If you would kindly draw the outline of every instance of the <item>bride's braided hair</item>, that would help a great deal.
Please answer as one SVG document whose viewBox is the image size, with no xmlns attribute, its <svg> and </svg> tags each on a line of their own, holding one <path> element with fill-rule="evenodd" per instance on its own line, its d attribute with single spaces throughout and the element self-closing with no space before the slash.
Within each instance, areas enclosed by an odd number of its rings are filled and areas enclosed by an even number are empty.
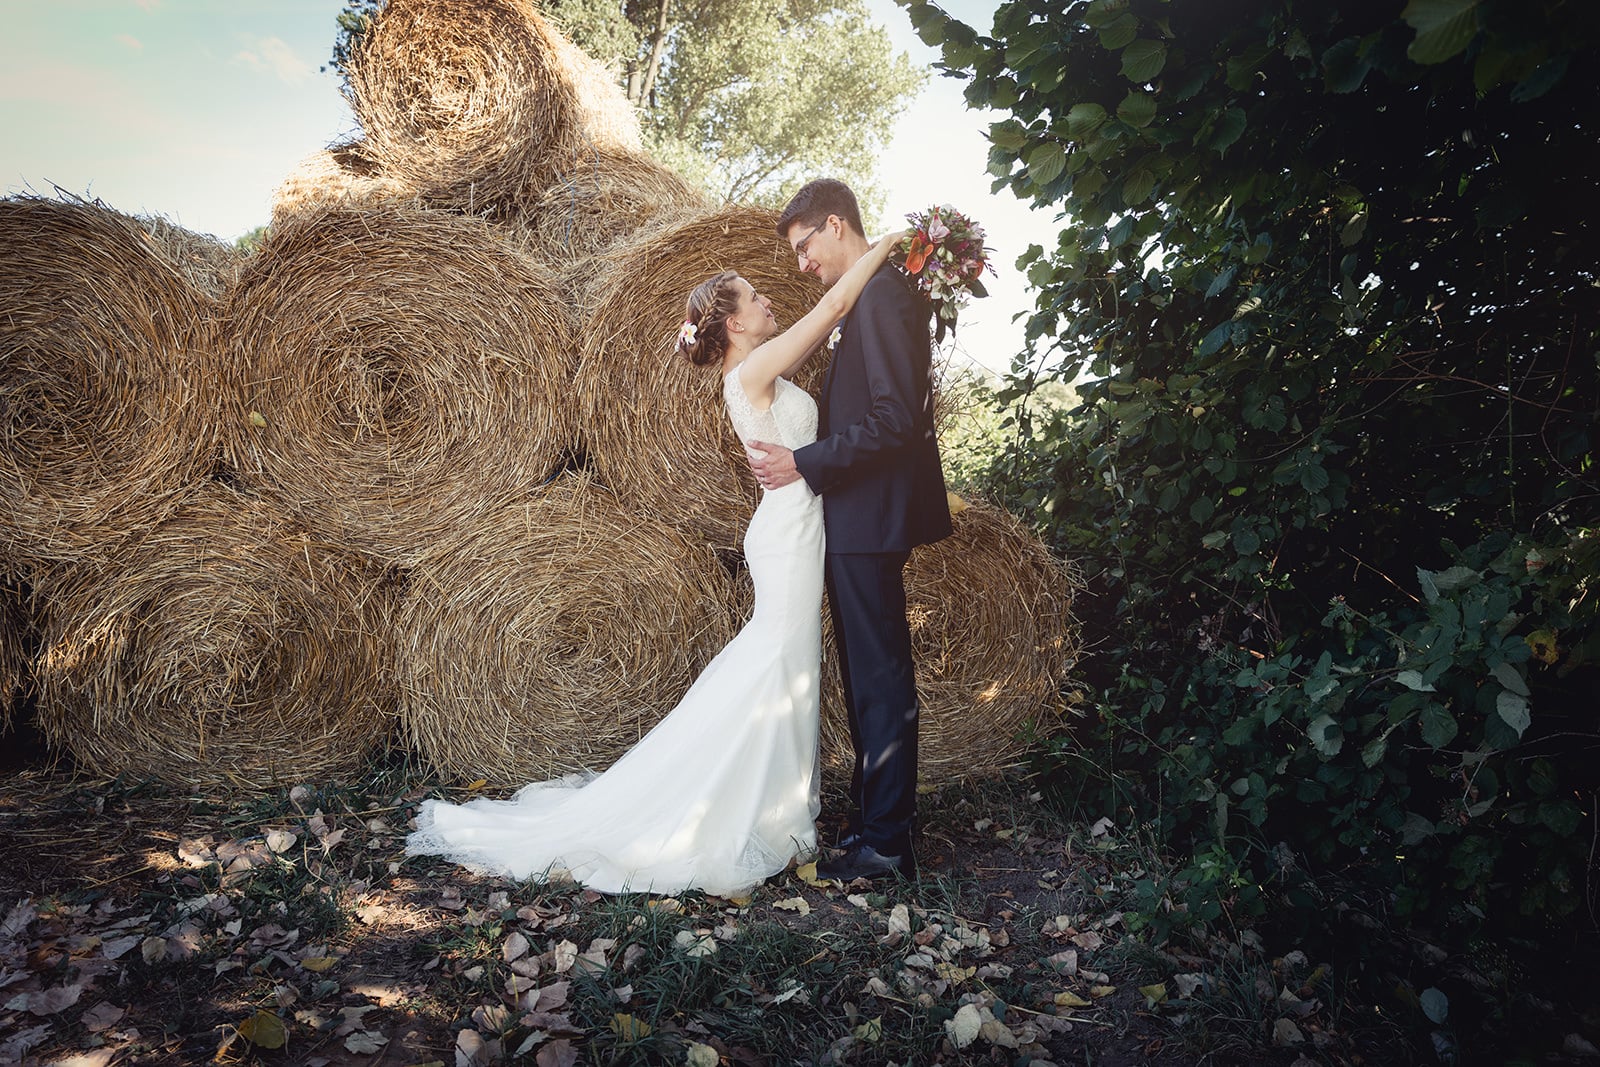
<svg viewBox="0 0 1600 1067">
<path fill-rule="evenodd" d="M 738 310 L 739 292 L 732 282 L 740 275 L 730 270 L 717 274 L 699 285 L 688 297 L 684 328 L 680 330 L 677 348 L 695 366 L 710 366 L 721 363 L 728 346 L 726 320 Z"/>
</svg>

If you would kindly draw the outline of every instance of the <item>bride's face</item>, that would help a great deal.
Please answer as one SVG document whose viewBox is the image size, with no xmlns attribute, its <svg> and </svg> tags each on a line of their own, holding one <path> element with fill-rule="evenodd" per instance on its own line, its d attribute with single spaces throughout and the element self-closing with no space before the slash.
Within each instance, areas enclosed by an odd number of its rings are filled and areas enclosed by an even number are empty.
<svg viewBox="0 0 1600 1067">
<path fill-rule="evenodd" d="M 768 298 L 757 292 L 747 280 L 738 277 L 733 284 L 738 287 L 740 295 L 737 310 L 728 319 L 729 334 L 741 334 L 749 340 L 752 345 L 758 344 L 774 335 L 777 331 L 777 324 Z"/>
</svg>

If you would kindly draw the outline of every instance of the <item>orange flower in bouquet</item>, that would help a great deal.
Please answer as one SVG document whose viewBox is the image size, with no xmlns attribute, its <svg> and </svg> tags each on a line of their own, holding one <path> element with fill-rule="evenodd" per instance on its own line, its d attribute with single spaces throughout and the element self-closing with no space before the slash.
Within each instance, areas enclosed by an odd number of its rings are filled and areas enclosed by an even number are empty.
<svg viewBox="0 0 1600 1067">
<path fill-rule="evenodd" d="M 899 250 L 904 258 L 897 261 L 892 259 L 929 301 L 934 311 L 935 340 L 942 341 L 947 330 L 953 333 L 959 311 L 972 297 L 988 295 L 980 277 L 986 270 L 993 273 L 982 227 L 949 205 L 940 205 L 921 212 L 910 213 L 905 217 L 912 225 L 912 233 L 901 240 Z"/>
</svg>

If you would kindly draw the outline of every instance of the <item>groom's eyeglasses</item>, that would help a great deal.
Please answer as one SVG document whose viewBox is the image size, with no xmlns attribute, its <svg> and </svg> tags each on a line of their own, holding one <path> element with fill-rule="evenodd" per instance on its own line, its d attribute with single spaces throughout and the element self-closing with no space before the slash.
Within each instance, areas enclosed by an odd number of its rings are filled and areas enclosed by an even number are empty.
<svg viewBox="0 0 1600 1067">
<path fill-rule="evenodd" d="M 826 220 L 812 228 L 805 237 L 794 244 L 793 250 L 798 259 L 809 259 L 807 249 L 809 244 L 812 239 L 826 224 Z"/>
</svg>

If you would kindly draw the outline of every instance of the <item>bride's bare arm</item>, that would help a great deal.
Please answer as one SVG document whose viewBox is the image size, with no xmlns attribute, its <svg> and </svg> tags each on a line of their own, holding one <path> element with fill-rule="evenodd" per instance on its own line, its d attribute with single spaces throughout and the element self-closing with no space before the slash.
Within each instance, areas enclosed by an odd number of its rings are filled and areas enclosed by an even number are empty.
<svg viewBox="0 0 1600 1067">
<path fill-rule="evenodd" d="M 816 305 L 791 327 L 754 349 L 740 370 L 741 383 L 751 398 L 768 396 L 775 380 L 794 371 L 814 352 L 839 320 L 849 312 L 871 278 L 887 259 L 894 246 L 911 231 L 903 230 L 886 236 L 873 245 L 822 297 Z"/>
</svg>

